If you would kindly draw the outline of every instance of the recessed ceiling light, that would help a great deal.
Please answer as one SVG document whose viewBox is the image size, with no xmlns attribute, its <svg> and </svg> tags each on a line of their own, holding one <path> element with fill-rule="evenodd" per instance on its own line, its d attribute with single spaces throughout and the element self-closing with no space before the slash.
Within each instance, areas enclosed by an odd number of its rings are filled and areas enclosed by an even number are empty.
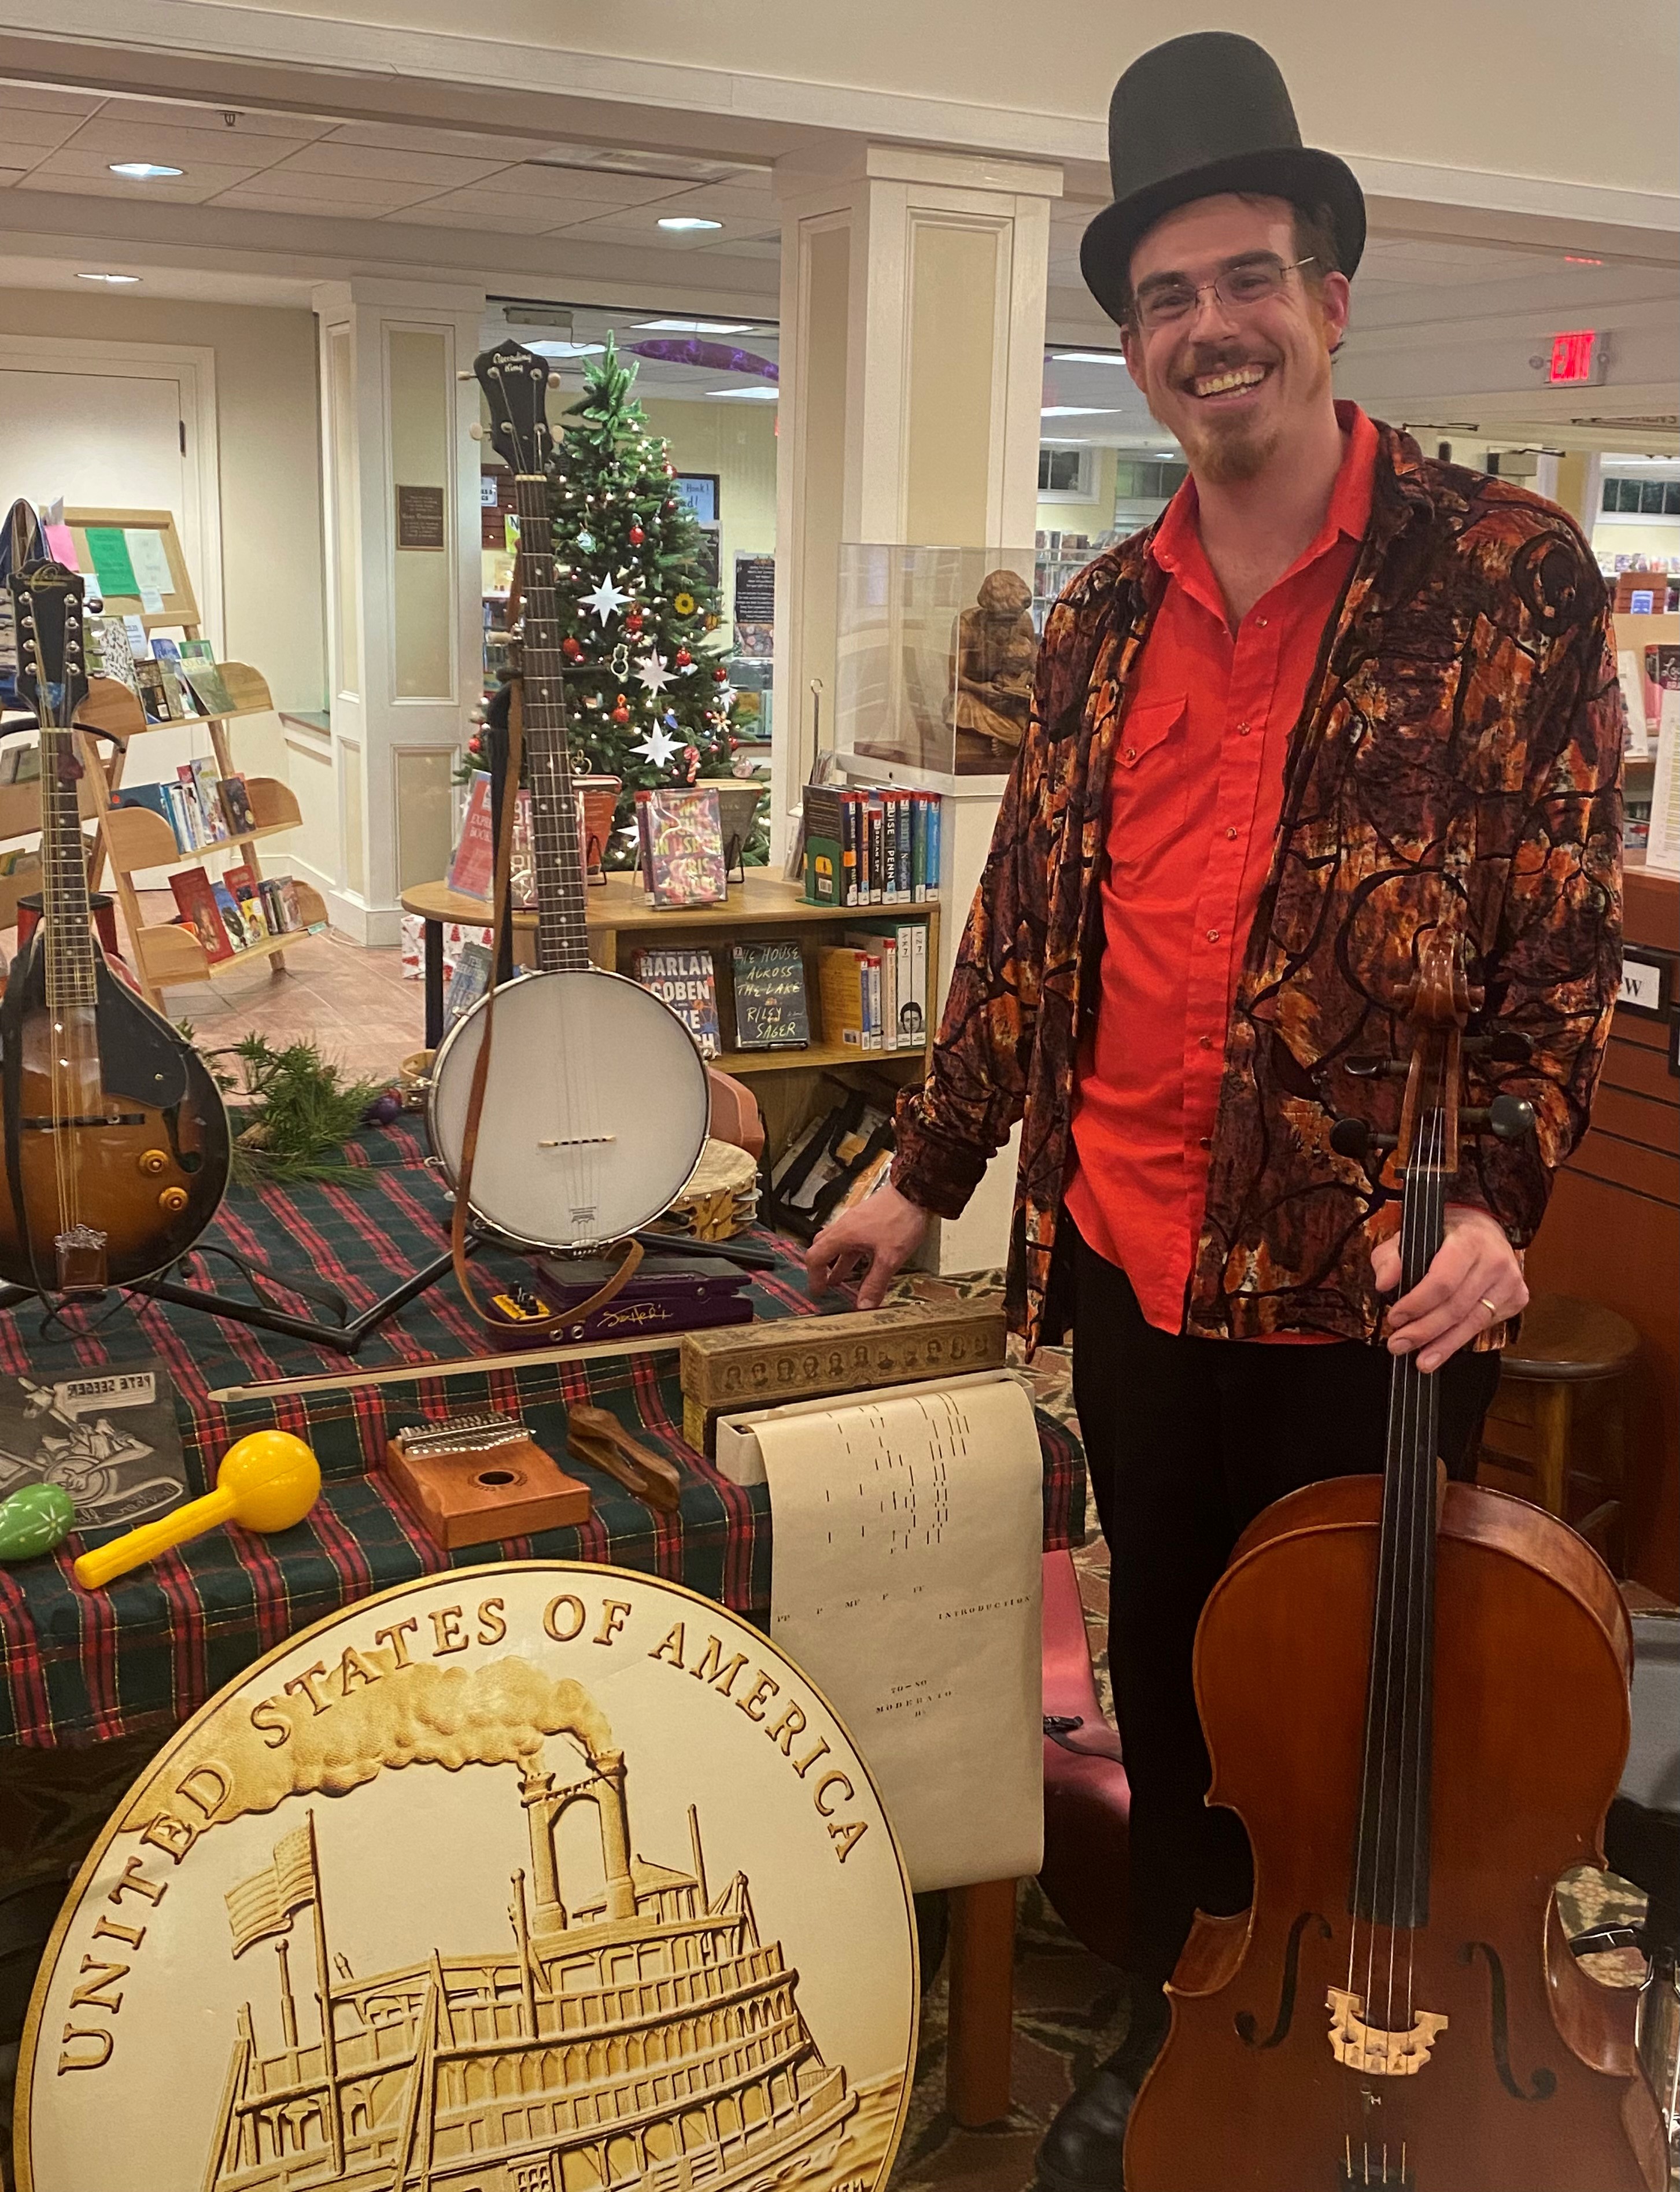
<svg viewBox="0 0 1680 2192">
<path fill-rule="evenodd" d="M 1117 415 L 1114 408 L 1053 405 L 1043 407 L 1040 418 L 1068 417 L 1087 417 Z"/>
<path fill-rule="evenodd" d="M 140 283 L 141 277 L 129 273 L 99 271 L 78 271 L 77 278 L 111 286 L 124 286 Z"/>
<path fill-rule="evenodd" d="M 110 163 L 110 172 L 130 180 L 157 180 L 180 176 L 185 171 L 177 166 L 140 161 Z"/>
<path fill-rule="evenodd" d="M 1122 354 L 1089 351 L 1073 351 L 1051 353 L 1054 362 L 1066 362 L 1113 366 L 1123 366 L 1125 362 Z"/>
<path fill-rule="evenodd" d="M 714 390 L 706 391 L 710 397 L 720 400 L 749 400 L 774 401 L 778 399 L 779 391 L 775 387 L 752 386 L 745 388 Z"/>
<path fill-rule="evenodd" d="M 719 220 L 695 216 L 667 216 L 658 218 L 657 224 L 661 229 L 671 231 L 690 231 L 719 230 L 723 225 Z"/>
<path fill-rule="evenodd" d="M 718 336 L 755 333 L 755 324 L 676 318 L 662 318 L 649 322 L 633 323 L 638 331 Z"/>
<path fill-rule="evenodd" d="M 1591 256 L 1566 254 L 1564 257 L 1564 264 L 1593 266 L 1602 266 L 1605 263 L 1602 258 Z"/>
</svg>

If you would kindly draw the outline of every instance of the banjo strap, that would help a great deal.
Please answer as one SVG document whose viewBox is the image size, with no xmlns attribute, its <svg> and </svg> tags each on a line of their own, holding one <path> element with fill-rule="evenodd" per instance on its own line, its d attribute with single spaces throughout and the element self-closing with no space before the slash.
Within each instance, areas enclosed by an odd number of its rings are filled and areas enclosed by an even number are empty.
<svg viewBox="0 0 1680 2192">
<path fill-rule="evenodd" d="M 511 1321 L 478 1296 L 470 1276 L 467 1256 L 471 1186 L 491 1060 L 495 996 L 503 939 L 511 921 L 511 851 L 524 748 L 522 679 L 514 678 L 511 697 L 507 763 L 494 869 L 492 939 L 489 982 L 484 1003 L 483 1035 L 474 1063 L 462 1137 L 460 1162 L 451 1217 L 450 1248 L 454 1276 L 468 1304 L 483 1324 L 505 1332 Z M 582 1321 L 613 1299 L 632 1276 L 644 1256 L 642 1243 L 632 1236 L 618 1244 L 621 1258 L 609 1281 L 587 1299 L 543 1320 L 519 1320 L 517 1327 L 522 1340 L 535 1340 Z"/>
</svg>

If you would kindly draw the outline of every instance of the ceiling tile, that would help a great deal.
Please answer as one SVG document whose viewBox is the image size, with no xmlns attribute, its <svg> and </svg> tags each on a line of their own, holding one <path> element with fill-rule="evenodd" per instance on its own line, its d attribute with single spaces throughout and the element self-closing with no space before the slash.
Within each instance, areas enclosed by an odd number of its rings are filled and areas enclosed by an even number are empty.
<svg viewBox="0 0 1680 2192">
<path fill-rule="evenodd" d="M 431 153 L 449 157 L 484 159 L 503 165 L 553 151 L 551 140 L 492 133 L 367 122 L 359 122 L 331 127 L 326 134 L 333 143 Z"/>
<path fill-rule="evenodd" d="M 225 186 L 225 175 L 219 170 L 195 179 L 184 178 L 139 182 L 104 174 L 94 175 L 77 172 L 54 172 L 48 163 L 24 175 L 16 188 L 25 191 L 181 203 L 203 203 Z"/>
<path fill-rule="evenodd" d="M 125 155 L 87 148 L 77 140 L 48 153 L 33 171 L 38 176 L 78 177 L 109 186 L 113 192 L 179 193 L 184 189 L 195 197 L 229 186 L 260 172 L 258 165 L 249 161 L 180 160 L 184 171 L 182 176 L 141 180 L 116 175 L 111 170 L 111 160 Z M 128 157 L 138 158 L 155 156 L 137 151 Z"/>
<path fill-rule="evenodd" d="M 699 248 L 717 257 L 747 259 L 774 262 L 780 260 L 781 248 L 780 236 L 740 239 L 732 242 L 701 237 L 698 239 Z"/>
<path fill-rule="evenodd" d="M 52 149 L 72 134 L 85 117 L 75 114 L 44 109 L 14 107 L 9 102 L 7 88 L 0 85 L 0 144 L 10 156 L 17 156 L 28 147 L 26 156 L 31 165 L 41 150 Z"/>
<path fill-rule="evenodd" d="M 124 160 L 168 163 L 189 169 L 201 164 L 253 171 L 285 156 L 292 148 L 289 140 L 248 136 L 242 139 L 234 130 L 214 133 L 129 119 L 109 107 L 104 112 L 81 125 L 66 142 L 66 148 L 109 162 Z"/>
<path fill-rule="evenodd" d="M 696 215 L 731 223 L 748 223 L 756 232 L 776 223 L 775 204 L 765 193 L 731 186 L 704 185 L 682 190 L 668 200 L 662 200 L 658 209 L 661 214 Z"/>
<path fill-rule="evenodd" d="M 363 219 L 375 219 L 426 197 L 426 187 L 341 177 L 278 173 L 269 169 L 238 186 L 220 192 L 214 201 L 218 205 Z"/>
<path fill-rule="evenodd" d="M 503 161 L 446 157 L 432 153 L 351 144 L 330 138 L 311 143 L 290 153 L 269 171 L 275 174 L 304 174 L 324 178 L 363 180 L 397 186 L 413 186 L 440 191 L 465 186 L 504 170 L 511 163 Z"/>
<path fill-rule="evenodd" d="M 620 174 L 599 169 L 527 162 L 498 180 L 498 189 L 511 188 L 517 176 L 518 187 L 543 192 L 553 197 L 591 202 L 600 206 L 631 206 L 661 200 L 694 187 L 690 185 L 668 178 Z"/>
<path fill-rule="evenodd" d="M 333 124 L 326 119 L 287 113 L 146 100 L 117 99 L 106 102 L 103 119 L 131 121 L 137 126 L 186 129 L 217 135 L 231 141 L 251 136 L 304 141 L 330 133 Z M 230 111 L 237 116 L 231 126 L 225 118 Z M 7 98 L 3 89 L 0 89 L 0 103 Z"/>
<path fill-rule="evenodd" d="M 98 110 L 102 102 L 100 97 L 92 94 L 0 82 L 0 105 L 9 109 L 25 109 L 86 117 Z"/>
<path fill-rule="evenodd" d="M 543 234 L 555 226 L 554 209 L 540 201 L 522 197 L 457 192 L 425 198 L 392 210 L 384 217 L 392 220 L 444 228 L 460 228 L 477 231 L 528 235 Z"/>
</svg>

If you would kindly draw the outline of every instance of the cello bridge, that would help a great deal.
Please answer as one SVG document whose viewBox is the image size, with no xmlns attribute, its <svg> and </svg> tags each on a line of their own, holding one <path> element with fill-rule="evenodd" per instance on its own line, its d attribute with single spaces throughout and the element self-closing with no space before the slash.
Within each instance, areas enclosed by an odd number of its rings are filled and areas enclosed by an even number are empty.
<svg viewBox="0 0 1680 2192">
<path fill-rule="evenodd" d="M 1367 2024 L 1359 2013 L 1364 2007 L 1363 1998 L 1345 1989 L 1331 1988 L 1326 2001 L 1332 2013 L 1329 2038 L 1333 2054 L 1340 2064 L 1363 2075 L 1381 2076 L 1414 2076 L 1429 2058 L 1434 2039 L 1449 2023 L 1447 2015 L 1420 2010 L 1412 2025 L 1403 2030 L 1391 2030 Z"/>
</svg>

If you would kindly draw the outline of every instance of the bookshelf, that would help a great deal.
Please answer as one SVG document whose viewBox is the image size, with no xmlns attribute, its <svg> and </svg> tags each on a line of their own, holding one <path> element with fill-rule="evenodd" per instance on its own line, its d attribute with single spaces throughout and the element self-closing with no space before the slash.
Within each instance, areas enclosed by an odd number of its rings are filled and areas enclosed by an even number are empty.
<svg viewBox="0 0 1680 2192">
<path fill-rule="evenodd" d="M 108 860 L 134 960 L 133 971 L 146 1000 L 161 1011 L 163 985 L 208 979 L 252 961 L 266 958 L 280 971 L 287 943 L 300 931 L 266 938 L 226 960 L 212 962 L 192 934 L 176 923 L 146 923 L 133 879 L 137 871 L 183 869 L 203 864 L 208 855 L 222 853 L 242 859 L 255 881 L 263 879 L 256 842 L 300 825 L 300 812 L 289 787 L 274 778 L 246 779 L 255 825 L 247 832 L 184 853 L 162 817 L 146 808 L 113 807 L 134 739 L 149 732 L 203 726 L 209 734 L 218 779 L 239 774 L 233 759 L 229 724 L 274 711 L 266 678 L 249 664 L 217 663 L 231 708 L 159 724 L 148 719 L 136 694 L 116 680 L 94 679 L 77 717 L 78 726 L 106 733 L 117 745 L 109 762 L 90 739 L 83 742 L 96 803 L 101 781 L 106 796 L 92 808 L 98 836 L 90 865 L 90 883 L 96 888 Z M 199 610 L 173 515 L 168 511 L 119 510 L 82 506 L 64 511 L 83 571 L 94 568 L 88 530 L 105 527 L 159 534 L 172 582 L 151 610 L 140 596 L 106 595 L 107 613 L 139 614 L 146 631 L 180 628 L 190 639 L 199 636 Z M 319 895 L 300 882 L 296 887 L 306 924 L 327 918 Z"/>
<path fill-rule="evenodd" d="M 939 967 L 939 904 L 860 907 L 841 911 L 806 902 L 799 887 L 764 869 L 748 869 L 745 882 L 732 883 L 723 905 L 677 910 L 648 907 L 638 876 L 616 871 L 587 891 L 586 921 L 593 962 L 608 971 L 628 973 L 633 950 L 656 946 L 711 949 L 717 971 L 720 1026 L 726 1033 L 734 1025 L 728 948 L 734 940 L 781 935 L 797 937 L 805 949 L 807 1002 L 814 1039 L 805 1050 L 739 1052 L 727 1048 L 711 1064 L 751 1086 L 764 1115 L 770 1149 L 779 1153 L 822 1105 L 821 1082 L 829 1076 L 850 1085 L 873 1081 L 885 1102 L 928 1070 L 938 1001 L 930 995 L 927 1042 L 918 1049 L 867 1052 L 822 1040 L 814 951 L 861 922 L 880 919 L 926 922 L 930 990 Z M 426 925 L 426 1046 L 434 1048 L 443 1035 L 442 929 L 443 922 L 488 927 L 490 907 L 434 882 L 403 893 L 401 905 Z M 515 964 L 532 964 L 536 923 L 535 911 L 516 910 L 513 916 Z"/>
</svg>

